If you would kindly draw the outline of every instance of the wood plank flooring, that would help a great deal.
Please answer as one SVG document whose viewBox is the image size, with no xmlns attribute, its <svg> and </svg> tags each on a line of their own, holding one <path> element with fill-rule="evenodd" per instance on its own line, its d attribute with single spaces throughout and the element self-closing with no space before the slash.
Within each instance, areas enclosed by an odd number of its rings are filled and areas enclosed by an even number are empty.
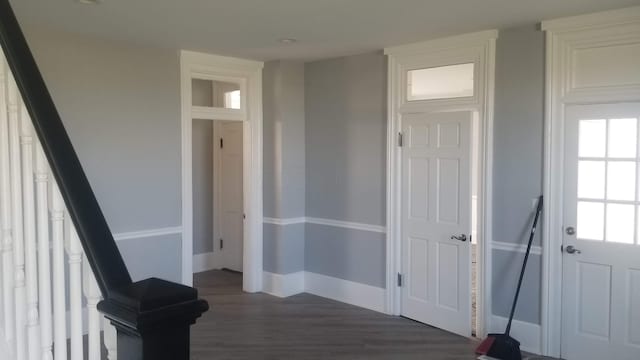
<svg viewBox="0 0 640 360">
<path fill-rule="evenodd" d="M 390 316 L 308 294 L 301 294 L 283 299 L 264 294 L 249 294 L 241 292 L 241 275 L 222 271 L 210 271 L 194 275 L 194 283 L 201 295 L 209 301 L 211 309 L 192 328 L 192 360 L 225 359 L 421 359 L 440 360 L 475 359 L 474 351 L 477 341 L 459 336 L 403 318 Z"/>
</svg>

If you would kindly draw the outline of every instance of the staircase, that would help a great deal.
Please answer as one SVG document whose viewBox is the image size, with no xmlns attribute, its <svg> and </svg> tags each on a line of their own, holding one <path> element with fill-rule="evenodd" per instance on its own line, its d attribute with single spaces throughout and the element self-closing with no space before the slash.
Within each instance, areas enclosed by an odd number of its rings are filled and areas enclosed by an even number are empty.
<svg viewBox="0 0 640 360">
<path fill-rule="evenodd" d="M 189 359 L 189 328 L 208 307 L 193 288 L 153 278 L 137 282 L 132 281 L 87 179 L 10 6 L 8 0 L 0 1 L 0 146 L 0 359 L 33 360 L 79 360 L 83 359 L 98 360 L 105 354 L 107 359 L 134 360 Z M 85 349 L 84 336 L 88 339 Z"/>
</svg>

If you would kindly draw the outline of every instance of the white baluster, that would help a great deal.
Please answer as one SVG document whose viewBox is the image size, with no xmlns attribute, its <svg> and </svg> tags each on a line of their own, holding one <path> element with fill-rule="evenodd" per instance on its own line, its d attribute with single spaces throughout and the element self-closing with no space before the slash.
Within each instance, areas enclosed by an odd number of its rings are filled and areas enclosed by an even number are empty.
<svg viewBox="0 0 640 360">
<path fill-rule="evenodd" d="M 117 360 L 117 333 L 116 329 L 109 320 L 105 318 L 104 325 L 104 341 L 105 347 L 107 351 L 107 360 Z"/>
<path fill-rule="evenodd" d="M 33 141 L 31 120 L 23 106 L 21 106 L 21 139 L 23 204 L 24 233 L 25 249 L 25 269 L 27 292 L 27 320 L 28 354 L 30 360 L 37 360 L 40 355 L 40 346 L 38 324 L 39 326 L 38 299 L 38 286 L 36 229 L 34 196 L 33 157 Z"/>
<path fill-rule="evenodd" d="M 82 250 L 78 236 L 72 221 L 69 222 L 70 233 L 68 259 L 69 265 L 69 275 L 70 331 L 70 341 L 71 345 L 70 350 L 70 360 L 83 360 L 83 348 L 82 309 L 82 276 L 81 272 L 82 260 Z"/>
<path fill-rule="evenodd" d="M 53 266 L 53 320 L 55 328 L 54 334 L 55 345 L 54 350 L 55 360 L 67 360 L 66 294 L 65 285 L 64 242 L 64 232 L 65 206 L 61 195 L 56 183 L 51 181 L 52 202 L 51 207 L 51 225 L 53 249 L 52 248 Z"/>
<path fill-rule="evenodd" d="M 51 285 L 50 249 L 49 236 L 48 195 L 49 170 L 46 159 L 39 141 L 36 141 L 35 166 L 36 198 L 38 248 L 39 308 L 40 320 L 41 360 L 53 360 L 52 347 L 52 324 Z"/>
<path fill-rule="evenodd" d="M 4 57 L 1 54 L 2 58 L 0 65 L 0 217 L 2 256 L 2 268 L 3 318 L 4 332 L 7 343 L 13 343 L 15 326 L 14 291 L 14 275 L 13 252 L 12 224 L 11 213 L 11 188 L 9 148 L 9 130 L 7 112 L 6 83 L 8 70 Z"/>
<path fill-rule="evenodd" d="M 24 239 L 23 230 L 22 181 L 20 150 L 20 125 L 18 113 L 18 93 L 16 84 L 12 77 L 7 72 L 8 80 L 8 105 L 10 144 L 10 163 L 12 206 L 12 219 L 14 260 L 15 312 L 15 345 L 14 352 L 17 360 L 22 360 L 26 359 L 26 305 L 25 272 Z"/>
<path fill-rule="evenodd" d="M 88 360 L 101 360 L 100 326 L 101 316 L 97 309 L 97 304 L 101 299 L 101 295 L 95 277 L 85 255 L 83 263 L 83 288 L 85 295 L 87 304 L 88 324 Z"/>
</svg>

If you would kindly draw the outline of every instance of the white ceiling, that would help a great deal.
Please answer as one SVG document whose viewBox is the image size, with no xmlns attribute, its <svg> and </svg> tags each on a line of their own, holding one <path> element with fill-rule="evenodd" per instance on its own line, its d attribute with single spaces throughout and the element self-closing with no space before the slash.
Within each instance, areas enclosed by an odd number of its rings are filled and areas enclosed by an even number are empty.
<svg viewBox="0 0 640 360">
<path fill-rule="evenodd" d="M 396 45 L 475 31 L 536 23 L 542 20 L 640 4 L 640 0 L 104 0 L 98 5 L 84 5 L 75 0 L 11 0 L 20 22 L 74 32 L 79 32 L 104 38 L 168 48 L 194 50 L 261 60 L 282 59 L 315 59 L 359 53 Z M 285 45 L 278 42 L 282 38 L 297 38 L 298 43 Z"/>
</svg>

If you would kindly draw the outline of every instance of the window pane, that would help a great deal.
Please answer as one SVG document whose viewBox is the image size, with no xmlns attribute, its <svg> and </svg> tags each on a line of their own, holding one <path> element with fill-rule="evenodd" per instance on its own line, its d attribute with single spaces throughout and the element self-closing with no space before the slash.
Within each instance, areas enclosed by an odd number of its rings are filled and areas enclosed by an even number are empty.
<svg viewBox="0 0 640 360">
<path fill-rule="evenodd" d="M 607 163 L 607 200 L 635 200 L 635 191 L 636 163 L 624 161 L 625 162 L 613 161 Z"/>
<path fill-rule="evenodd" d="M 606 120 L 601 119 L 599 120 L 580 120 L 579 125 L 579 157 L 605 157 L 606 129 Z"/>
<path fill-rule="evenodd" d="M 577 237 L 586 240 L 603 240 L 604 224 L 604 204 L 600 203 L 586 202 L 578 202 L 577 211 Z"/>
<path fill-rule="evenodd" d="M 413 70 L 408 71 L 407 77 L 408 93 L 408 101 L 466 97 L 474 96 L 474 63 L 469 64 L 463 64 Z"/>
<path fill-rule="evenodd" d="M 604 199 L 605 181 L 605 161 L 579 161 L 578 170 L 578 198 Z"/>
<path fill-rule="evenodd" d="M 607 242 L 613 242 L 633 244 L 634 240 L 634 230 L 635 226 L 634 217 L 634 205 L 620 204 L 607 204 L 607 216 L 606 239 Z"/>
<path fill-rule="evenodd" d="M 201 79 L 192 79 L 192 105 L 195 106 L 234 109 L 241 109 L 241 98 L 240 85 L 236 83 L 213 80 Z"/>
<path fill-rule="evenodd" d="M 636 125 L 636 119 L 631 118 L 629 119 L 613 119 L 609 120 L 609 133 L 608 146 L 609 148 L 608 157 L 630 157 L 635 158 L 637 150 L 636 147 L 637 132 Z"/>
</svg>

